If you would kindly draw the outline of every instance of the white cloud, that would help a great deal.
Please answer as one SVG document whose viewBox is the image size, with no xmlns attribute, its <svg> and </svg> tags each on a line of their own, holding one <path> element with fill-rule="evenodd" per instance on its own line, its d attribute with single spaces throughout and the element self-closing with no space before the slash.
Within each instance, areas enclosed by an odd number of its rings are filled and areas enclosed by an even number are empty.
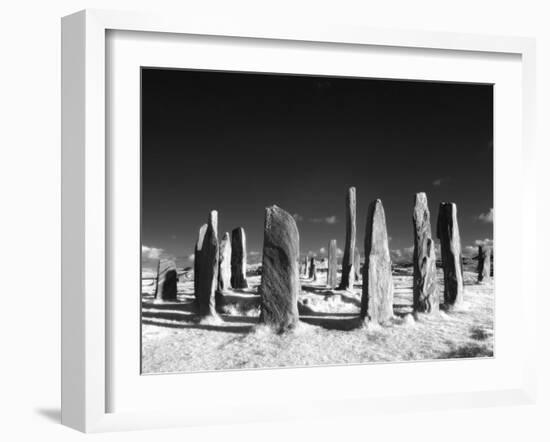
<svg viewBox="0 0 550 442">
<path fill-rule="evenodd" d="M 464 256 L 472 258 L 476 256 L 478 253 L 478 247 L 483 245 L 487 245 L 492 247 L 494 243 L 492 239 L 486 238 L 487 239 L 479 240 L 475 240 L 473 245 L 467 245 L 463 247 L 462 252 Z"/>
<path fill-rule="evenodd" d="M 151 247 L 144 245 L 142 245 L 142 256 L 143 258 L 152 259 L 160 259 L 161 256 L 164 251 L 164 249 L 160 248 Z"/>
<path fill-rule="evenodd" d="M 296 213 L 292 215 L 296 222 L 304 221 L 303 220 L 304 218 L 300 214 Z"/>
<path fill-rule="evenodd" d="M 247 253 L 251 256 L 258 256 L 260 253 L 257 251 L 250 251 Z"/>
<path fill-rule="evenodd" d="M 320 253 L 323 254 L 327 253 L 326 252 L 326 248 L 325 247 L 321 247 L 320 249 Z"/>
<path fill-rule="evenodd" d="M 470 258 L 474 256 L 478 253 L 478 247 L 469 245 L 464 247 L 463 246 L 462 255 L 466 257 L 470 257 Z"/>
<path fill-rule="evenodd" d="M 480 245 L 486 245 L 493 246 L 494 243 L 492 239 L 487 238 L 482 240 L 477 240 L 475 241 L 475 245 L 479 246 Z"/>
<path fill-rule="evenodd" d="M 195 258 L 195 254 L 193 253 L 191 254 L 186 258 L 190 261 L 193 262 L 194 262 Z"/>
<path fill-rule="evenodd" d="M 477 219 L 485 223 L 493 223 L 494 211 L 493 207 L 492 209 L 491 207 L 490 209 L 487 213 L 483 213 L 478 216 Z"/>
<path fill-rule="evenodd" d="M 394 250 L 390 250 L 390 252 L 392 259 L 397 259 L 402 257 L 402 251 L 399 249 L 392 249 Z"/>
<path fill-rule="evenodd" d="M 337 248 L 337 257 L 342 257 L 344 255 L 344 251 L 340 248 Z"/>
<path fill-rule="evenodd" d="M 337 222 L 337 217 L 334 215 L 331 216 L 318 218 L 310 218 L 309 221 L 313 223 L 317 223 L 336 224 Z"/>
<path fill-rule="evenodd" d="M 413 252 L 414 252 L 414 248 L 415 247 L 411 246 L 409 247 L 405 247 L 400 249 L 396 249 L 390 250 L 390 255 L 393 261 L 395 262 L 404 263 L 408 263 L 412 262 Z"/>
</svg>

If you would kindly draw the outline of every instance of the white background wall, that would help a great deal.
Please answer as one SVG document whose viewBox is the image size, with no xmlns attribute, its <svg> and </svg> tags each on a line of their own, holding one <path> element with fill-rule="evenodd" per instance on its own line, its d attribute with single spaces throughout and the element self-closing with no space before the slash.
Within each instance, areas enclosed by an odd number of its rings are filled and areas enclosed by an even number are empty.
<svg viewBox="0 0 550 442">
<path fill-rule="evenodd" d="M 550 431 L 546 423 L 550 416 L 549 360 L 548 289 L 542 278 L 548 244 L 548 209 L 543 203 L 547 201 L 549 136 L 547 129 L 550 119 L 550 14 L 543 1 L 441 0 L 332 1 L 280 0 L 267 2 L 239 0 L 226 1 L 110 0 L 59 0 L 49 1 L 13 0 L 0 6 L 0 152 L 0 186 L 2 198 L 0 214 L 2 298 L 0 308 L 0 440 L 82 440 L 86 436 L 59 426 L 60 307 L 60 17 L 86 7 L 131 10 L 165 10 L 172 13 L 226 16 L 245 14 L 251 20 L 266 16 L 275 22 L 293 21 L 306 23 L 311 21 L 362 24 L 367 26 L 533 36 L 538 39 L 538 142 L 541 153 L 538 163 L 539 183 L 538 231 L 531 235 L 538 245 L 538 257 L 533 257 L 533 266 L 538 266 L 540 305 L 533 309 L 533 317 L 538 317 L 540 353 L 539 368 L 540 402 L 535 406 L 399 414 L 318 422 L 300 422 L 110 434 L 93 436 L 95 440 L 223 440 L 292 440 L 302 437 L 312 440 L 376 439 L 385 440 L 517 440 L 526 441 L 549 440 Z M 252 385 L 244 393 L 255 394 Z"/>
</svg>

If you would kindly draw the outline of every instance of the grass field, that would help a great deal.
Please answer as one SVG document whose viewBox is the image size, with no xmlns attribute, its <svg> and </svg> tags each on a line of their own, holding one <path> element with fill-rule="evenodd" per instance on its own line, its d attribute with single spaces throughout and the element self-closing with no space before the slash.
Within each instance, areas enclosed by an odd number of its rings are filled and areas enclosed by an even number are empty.
<svg viewBox="0 0 550 442">
<path fill-rule="evenodd" d="M 260 276 L 249 277 L 249 290 L 233 291 L 226 295 L 221 321 L 214 323 L 199 323 L 193 312 L 193 281 L 178 283 L 178 302 L 155 303 L 149 294 L 154 287 L 146 284 L 143 288 L 142 305 L 142 373 L 151 373 L 301 366 L 456 358 L 489 357 L 493 355 L 494 283 L 478 284 L 474 272 L 465 271 L 465 303 L 460 309 L 431 316 L 412 314 L 412 276 L 410 268 L 398 268 L 394 273 L 394 318 L 390 325 L 379 327 L 366 326 L 359 320 L 361 285 L 356 285 L 352 291 L 328 290 L 325 286 L 325 276 L 321 274 L 318 282 L 303 280 L 299 301 L 300 323 L 295 331 L 282 335 L 275 335 L 258 324 L 260 297 L 256 294 Z M 442 288 L 442 271 L 438 269 L 439 283 Z"/>
</svg>

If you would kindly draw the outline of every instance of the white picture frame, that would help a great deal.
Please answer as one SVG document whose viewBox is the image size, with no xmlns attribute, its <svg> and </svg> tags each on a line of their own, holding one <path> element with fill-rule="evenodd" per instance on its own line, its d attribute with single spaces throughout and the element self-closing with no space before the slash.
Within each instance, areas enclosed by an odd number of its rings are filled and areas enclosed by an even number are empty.
<svg viewBox="0 0 550 442">
<path fill-rule="evenodd" d="M 193 415 L 183 410 L 168 412 L 157 409 L 123 412 L 109 412 L 108 394 L 113 385 L 109 384 L 108 367 L 111 356 L 107 339 L 111 313 L 107 297 L 110 231 L 107 227 L 110 209 L 106 123 L 108 86 L 106 80 L 107 49 L 106 36 L 109 31 L 136 31 L 178 35 L 216 36 L 228 39 L 241 38 L 317 44 L 364 45 L 386 48 L 425 49 L 476 53 L 481 57 L 489 53 L 516 55 L 521 58 L 521 124 L 521 147 L 522 171 L 521 206 L 522 238 L 534 229 L 536 192 L 534 174 L 530 172 L 534 166 L 535 41 L 527 38 L 367 29 L 323 24 L 309 24 L 299 27 L 281 24 L 241 22 L 213 23 L 191 17 L 165 17 L 146 14 L 93 10 L 86 10 L 63 18 L 62 25 L 62 329 L 62 424 L 87 432 L 209 424 L 214 416 L 216 422 L 238 422 L 346 414 L 368 414 L 375 410 L 393 412 L 414 408 L 427 409 L 533 403 L 535 392 L 534 339 L 525 339 L 521 384 L 505 388 L 462 392 L 405 396 L 347 397 L 312 400 L 307 408 L 276 403 L 271 407 L 254 407 L 249 403 L 236 401 L 232 410 L 212 412 L 200 406 Z M 521 308 L 537 303 L 535 283 L 532 278 L 521 278 Z M 523 241 L 520 246 L 522 273 L 527 274 L 526 257 L 535 255 L 533 241 Z M 523 318 L 521 323 L 523 336 L 534 338 L 535 322 Z M 326 405 L 338 399 L 338 411 Z M 286 371 L 285 377 L 295 376 L 292 371 Z"/>
</svg>

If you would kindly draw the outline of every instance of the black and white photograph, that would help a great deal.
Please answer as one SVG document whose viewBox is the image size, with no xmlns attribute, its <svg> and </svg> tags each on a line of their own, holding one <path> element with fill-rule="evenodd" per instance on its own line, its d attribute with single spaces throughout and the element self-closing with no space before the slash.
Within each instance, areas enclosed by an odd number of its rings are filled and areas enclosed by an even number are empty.
<svg viewBox="0 0 550 442">
<path fill-rule="evenodd" d="M 141 68 L 141 294 L 141 351 L 141 374 L 154 374 L 224 370 L 405 362 L 494 357 L 494 318 L 493 85 L 487 84 L 241 72 L 148 68 Z"/>
</svg>

